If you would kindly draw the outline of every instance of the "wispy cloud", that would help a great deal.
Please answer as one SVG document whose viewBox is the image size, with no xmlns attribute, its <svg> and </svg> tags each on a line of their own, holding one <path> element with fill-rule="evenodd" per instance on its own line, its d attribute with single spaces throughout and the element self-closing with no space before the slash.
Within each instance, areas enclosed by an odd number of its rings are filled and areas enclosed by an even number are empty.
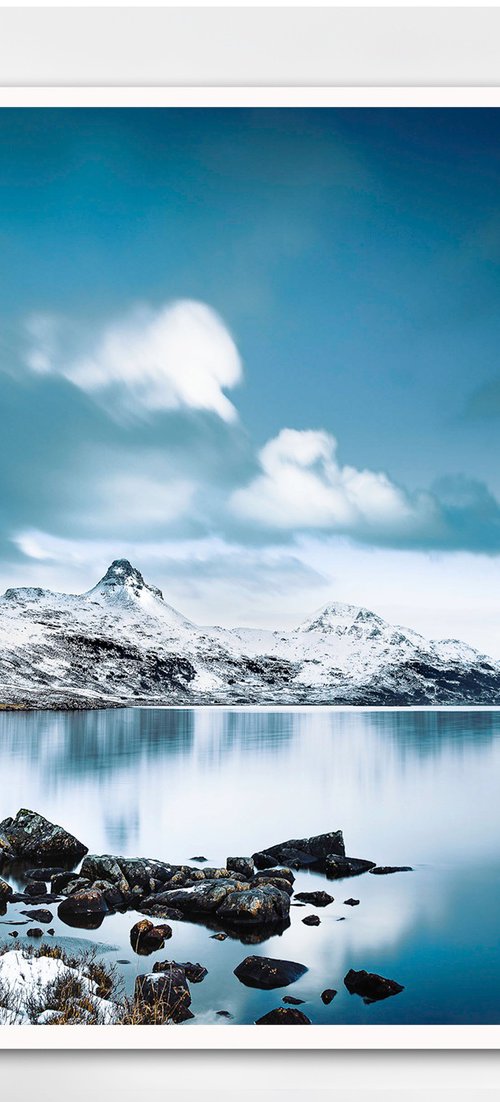
<svg viewBox="0 0 500 1102">
<path fill-rule="evenodd" d="M 157 310 L 141 307 L 104 327 L 95 341 L 84 336 L 84 351 L 74 351 L 75 339 L 72 333 L 73 352 L 65 348 L 65 338 L 72 324 L 47 315 L 37 315 L 28 319 L 26 330 L 28 345 L 25 361 L 29 370 L 37 374 L 61 376 L 105 406 L 112 415 L 119 417 L 149 416 L 155 412 L 187 408 L 210 412 L 229 422 L 237 419 L 236 409 L 223 391 L 237 385 L 242 380 L 242 366 L 239 352 L 229 331 L 217 313 L 204 303 L 188 300 L 177 300 Z"/>
</svg>

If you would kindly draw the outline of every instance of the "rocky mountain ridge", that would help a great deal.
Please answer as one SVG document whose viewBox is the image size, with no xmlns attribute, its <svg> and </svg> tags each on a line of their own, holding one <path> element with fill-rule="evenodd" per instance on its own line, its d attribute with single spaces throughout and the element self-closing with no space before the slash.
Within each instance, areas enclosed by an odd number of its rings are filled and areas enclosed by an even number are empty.
<svg viewBox="0 0 500 1102">
<path fill-rule="evenodd" d="M 376 706 L 500 704 L 500 664 L 457 640 L 429 641 L 412 630 L 391 625 L 368 609 L 338 602 L 330 604 L 292 631 L 198 626 L 167 604 L 160 589 L 147 583 L 140 572 L 124 559 L 114 561 L 96 586 L 80 596 L 56 593 L 36 587 L 8 589 L 0 599 L 0 707 L 89 707 L 167 704 L 356 705 Z"/>
</svg>

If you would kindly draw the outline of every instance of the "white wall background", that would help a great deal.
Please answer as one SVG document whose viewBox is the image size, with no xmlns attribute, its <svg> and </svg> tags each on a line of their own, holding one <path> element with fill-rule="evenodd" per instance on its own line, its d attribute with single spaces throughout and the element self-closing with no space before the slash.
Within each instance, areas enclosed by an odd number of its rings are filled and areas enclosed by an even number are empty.
<svg viewBox="0 0 500 1102">
<path fill-rule="evenodd" d="M 247 8 L 144 8 L 64 9 L 39 8 L 0 8 L 0 85 L 69 85 L 242 84 L 477 85 L 500 84 L 500 10 L 491 8 L 336 8 L 251 9 Z M 149 1102 L 180 1098 L 184 1102 L 269 1099 L 303 1102 L 310 1097 L 341 1102 L 379 1102 L 388 1097 L 399 1102 L 468 1102 L 472 1097 L 485 1101 L 499 1096 L 500 1060 L 497 1053 L 424 1053 L 178 1052 L 5 1052 L 0 1053 L 1 1095 L 11 1102 L 51 1102 L 61 1090 L 75 1102 L 96 1098 L 124 1102 L 145 1098 Z"/>
</svg>

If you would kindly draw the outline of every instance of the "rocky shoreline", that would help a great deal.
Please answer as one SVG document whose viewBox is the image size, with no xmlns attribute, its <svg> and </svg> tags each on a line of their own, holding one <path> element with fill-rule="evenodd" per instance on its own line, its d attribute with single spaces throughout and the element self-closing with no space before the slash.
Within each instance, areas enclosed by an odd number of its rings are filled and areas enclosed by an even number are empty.
<svg viewBox="0 0 500 1102">
<path fill-rule="evenodd" d="M 320 909 L 329 906 L 334 897 L 323 891 L 294 893 L 295 871 L 307 869 L 318 871 L 333 881 L 367 874 L 384 875 L 412 870 L 407 866 L 380 866 L 370 859 L 346 857 L 343 834 L 339 829 L 320 835 L 273 844 L 248 856 L 227 857 L 224 867 L 207 867 L 203 857 L 192 858 L 204 867 L 176 864 L 158 859 L 89 854 L 87 847 L 62 827 L 52 823 L 34 811 L 23 809 L 0 823 L 0 913 L 5 915 L 10 905 L 22 903 L 27 920 L 49 926 L 56 906 L 58 917 L 67 927 L 96 930 L 113 913 L 137 912 L 144 917 L 130 928 L 130 946 L 139 957 L 161 950 L 173 935 L 169 920 L 202 924 L 218 939 L 230 937 L 243 944 L 256 945 L 290 927 L 290 905 L 300 906 L 307 902 Z M 190 983 L 201 983 L 208 971 L 203 964 L 170 960 L 156 962 L 151 972 L 137 977 L 134 993 L 132 1021 L 176 1024 L 192 1017 Z M 241 983 L 267 990 L 287 986 L 308 970 L 301 963 L 249 955 L 233 971 Z M 349 970 L 343 981 L 347 989 L 368 1003 L 399 994 L 404 988 L 395 981 L 363 970 Z M 311 1024 L 302 1012 L 281 1007 L 260 1019 L 255 1024 Z M 21 872 L 25 890 L 17 893 L 8 881 L 9 870 Z M 33 939 L 55 931 L 35 926 L 26 932 Z M 10 953 L 0 954 L 0 1010 L 3 972 Z M 325 1005 L 334 998 L 337 991 L 329 988 L 320 995 Z M 308 926 L 319 925 L 321 918 L 315 914 L 302 921 Z M 107 1015 L 106 1021 L 121 1021 L 119 1008 Z M 348 899 L 345 903 L 353 907 L 360 901 Z"/>
</svg>

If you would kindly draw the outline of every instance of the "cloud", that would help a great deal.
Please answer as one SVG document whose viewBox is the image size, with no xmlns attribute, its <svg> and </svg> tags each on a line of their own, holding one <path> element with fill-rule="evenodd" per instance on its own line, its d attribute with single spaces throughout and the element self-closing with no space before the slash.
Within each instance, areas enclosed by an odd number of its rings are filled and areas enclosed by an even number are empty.
<svg viewBox="0 0 500 1102">
<path fill-rule="evenodd" d="M 386 474 L 340 465 L 337 459 L 337 444 L 335 438 L 325 431 L 283 429 L 276 437 L 268 442 L 259 453 L 261 472 L 249 485 L 234 492 L 231 498 L 231 508 L 240 517 L 271 529 L 327 529 L 362 536 L 408 537 L 438 528 L 440 519 L 436 502 L 430 494 L 420 493 L 411 497 L 391 481 Z"/>
<path fill-rule="evenodd" d="M 236 386 L 242 380 L 242 365 L 238 350 L 230 333 L 217 313 L 204 303 L 179 299 L 156 310 L 143 307 L 107 325 L 89 347 L 87 336 L 85 351 L 75 351 L 75 331 L 63 321 L 51 316 L 37 315 L 28 319 L 26 330 L 29 346 L 25 359 L 27 367 L 36 374 L 61 376 L 105 406 L 108 412 L 118 417 L 146 417 L 158 411 L 188 409 L 211 412 L 227 422 L 236 421 L 237 412 L 223 390 Z"/>
</svg>

